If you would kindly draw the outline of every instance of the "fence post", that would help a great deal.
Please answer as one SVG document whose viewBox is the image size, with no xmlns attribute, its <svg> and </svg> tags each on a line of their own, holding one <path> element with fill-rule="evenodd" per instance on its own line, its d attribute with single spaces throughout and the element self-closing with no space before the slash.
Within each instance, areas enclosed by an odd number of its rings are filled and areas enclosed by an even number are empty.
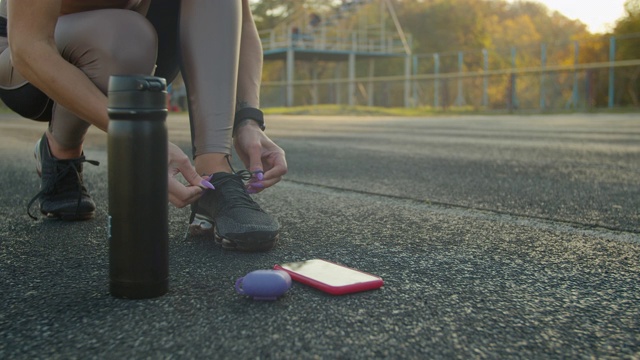
<svg viewBox="0 0 640 360">
<path fill-rule="evenodd" d="M 613 109 L 615 102 L 614 104 L 615 88 L 614 90 L 615 82 L 615 73 L 614 66 L 615 60 L 616 44 L 616 40 L 615 36 L 610 37 L 609 55 L 609 59 L 611 65 L 609 69 L 609 82 L 608 107 Z"/>
<path fill-rule="evenodd" d="M 405 71 L 404 94 L 404 107 L 407 108 L 411 107 L 411 103 L 410 99 L 411 95 L 411 78 L 412 68 L 411 55 L 407 54 L 405 57 Z"/>
<path fill-rule="evenodd" d="M 513 70 L 510 76 L 509 87 L 509 91 L 508 98 L 509 105 L 508 107 L 509 111 L 513 111 L 517 106 L 517 99 L 516 95 L 517 93 L 515 68 L 516 70 L 516 48 L 512 46 L 511 50 L 512 70 Z"/>
<path fill-rule="evenodd" d="M 594 83 L 593 74 L 593 70 L 589 69 L 586 70 L 586 76 L 585 74 L 586 79 L 585 90 L 587 101 L 586 101 L 588 110 L 589 109 L 590 111 L 595 104 L 594 93 L 593 81 Z"/>
<path fill-rule="evenodd" d="M 325 50 L 326 48 L 326 30 L 327 26 L 321 26 L 321 37 L 320 48 L 321 50 Z"/>
<path fill-rule="evenodd" d="M 578 89 L 578 71 L 574 69 L 574 77 L 573 90 L 572 99 L 573 109 L 577 109 L 578 105 L 579 98 Z M 579 63 L 579 43 L 578 41 L 574 41 L 574 64 L 576 68 Z"/>
<path fill-rule="evenodd" d="M 291 108 L 294 104 L 294 91 L 293 87 L 294 75 L 294 66 L 295 60 L 293 48 L 289 47 L 287 50 L 286 65 L 286 86 L 287 92 L 286 106 Z"/>
<path fill-rule="evenodd" d="M 334 83 L 335 89 L 335 101 L 336 105 L 340 105 L 342 101 L 341 96 L 342 98 L 342 86 L 343 86 L 341 82 L 336 82 Z M 342 64 L 341 62 L 336 65 L 335 70 L 335 79 L 341 79 L 342 77 Z"/>
<path fill-rule="evenodd" d="M 318 73 L 317 58 L 314 58 L 312 62 L 312 70 L 311 68 L 312 74 L 312 103 L 314 106 L 319 104 L 318 103 L 319 94 L 318 85 Z"/>
<path fill-rule="evenodd" d="M 544 69 L 546 67 L 547 61 L 547 47 L 545 43 L 541 43 L 541 67 L 542 69 L 540 81 L 540 110 L 545 110 L 546 105 L 545 102 L 545 79 L 546 75 Z"/>
<path fill-rule="evenodd" d="M 272 49 L 276 48 L 275 44 L 276 42 L 276 34 L 274 30 L 270 30 L 269 39 L 270 39 L 269 44 L 269 48 Z"/>
<path fill-rule="evenodd" d="M 418 74 L 418 67 L 419 63 L 418 62 L 419 60 L 417 55 L 412 55 L 413 61 L 413 74 L 414 78 L 413 83 L 413 104 L 414 108 L 419 106 L 418 93 L 418 80 L 415 80 L 415 78 Z"/>
<path fill-rule="evenodd" d="M 355 62 L 356 57 L 354 52 L 351 52 L 348 57 L 348 76 L 349 80 L 348 87 L 348 105 L 351 107 L 355 105 L 356 86 L 355 79 L 355 73 L 356 69 Z"/>
<path fill-rule="evenodd" d="M 369 60 L 369 71 L 368 92 L 368 106 L 371 106 L 370 107 L 374 105 L 374 89 L 373 80 L 375 72 L 375 60 L 371 57 Z"/>
<path fill-rule="evenodd" d="M 435 74 L 434 81 L 434 109 L 438 108 L 440 103 L 439 97 L 440 93 L 440 82 L 439 78 L 440 66 L 440 58 L 438 53 L 437 53 L 433 55 L 434 59 L 434 76 Z"/>
<path fill-rule="evenodd" d="M 459 74 L 457 84 L 457 89 L 456 106 L 463 106 L 465 102 L 464 100 L 463 87 L 463 80 L 462 76 L 463 72 L 463 59 L 464 55 L 462 51 L 461 51 L 459 52 L 458 53 L 458 72 Z"/>
<path fill-rule="evenodd" d="M 483 89 L 482 104 L 485 109 L 488 108 L 488 77 L 486 74 L 489 68 L 488 50 L 483 48 L 482 52 L 483 56 L 483 69 L 485 73 L 483 77 Z"/>
</svg>

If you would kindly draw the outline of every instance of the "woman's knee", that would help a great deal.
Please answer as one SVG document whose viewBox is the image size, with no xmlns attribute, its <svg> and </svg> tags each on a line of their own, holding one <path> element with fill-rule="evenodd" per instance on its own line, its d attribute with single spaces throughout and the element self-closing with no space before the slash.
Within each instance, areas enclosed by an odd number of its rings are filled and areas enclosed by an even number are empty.
<svg viewBox="0 0 640 360">
<path fill-rule="evenodd" d="M 135 73 L 151 73 L 155 65 L 157 54 L 157 35 L 154 28 L 144 16 L 131 11 L 127 11 L 128 17 L 120 17 L 116 20 L 117 24 L 112 33 L 112 37 L 109 42 L 111 46 L 108 50 L 115 67 L 121 68 L 121 71 L 129 71 Z"/>
<path fill-rule="evenodd" d="M 105 93 L 107 89 L 109 76 L 113 74 L 151 74 L 154 68 L 157 54 L 157 36 L 155 30 L 145 17 L 133 11 L 116 9 L 106 9 L 82 13 L 67 15 L 60 18 L 56 31 L 56 41 L 64 58 L 82 70 Z"/>
</svg>

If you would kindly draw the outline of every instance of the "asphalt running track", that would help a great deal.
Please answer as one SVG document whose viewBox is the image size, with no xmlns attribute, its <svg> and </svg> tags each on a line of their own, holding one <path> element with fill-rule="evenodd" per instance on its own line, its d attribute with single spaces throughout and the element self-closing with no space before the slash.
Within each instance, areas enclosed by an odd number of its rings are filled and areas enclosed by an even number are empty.
<svg viewBox="0 0 640 360">
<path fill-rule="evenodd" d="M 66 358 L 291 359 L 558 358 L 640 358 L 640 120 L 638 115 L 456 116 L 431 118 L 267 117 L 269 134 L 286 150 L 290 171 L 283 182 L 255 198 L 282 223 L 282 238 L 276 249 L 264 254 L 241 254 L 223 251 L 211 241 L 184 239 L 188 209 L 170 209 L 170 293 L 157 299 L 132 301 L 111 298 L 107 287 L 108 249 L 106 240 L 107 170 L 105 135 L 93 130 L 88 136 L 86 156 L 101 161 L 100 167 L 86 166 L 85 179 L 98 205 L 97 218 L 88 222 L 31 221 L 26 214 L 26 204 L 38 190 L 31 149 L 45 126 L 6 114 L 0 116 L 0 353 L 2 359 Z M 383 289 L 336 298 L 299 284 L 276 302 L 257 302 L 234 293 L 234 280 L 253 270 L 270 268 L 274 263 L 321 257 L 379 275 L 386 281 Z M 188 127 L 185 115 L 172 115 L 168 122 L 171 139 L 188 151 Z"/>
</svg>

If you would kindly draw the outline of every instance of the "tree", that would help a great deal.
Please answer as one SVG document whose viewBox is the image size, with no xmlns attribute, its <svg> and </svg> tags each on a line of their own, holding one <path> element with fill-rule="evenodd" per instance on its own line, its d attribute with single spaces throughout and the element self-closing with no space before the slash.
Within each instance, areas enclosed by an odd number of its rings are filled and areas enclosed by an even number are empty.
<svg viewBox="0 0 640 360">
<path fill-rule="evenodd" d="M 433 0 L 424 2 L 412 1 L 406 1 L 398 2 L 398 14 L 401 22 L 407 31 L 413 35 L 415 53 L 437 53 L 455 51 L 472 48 L 481 48 L 488 44 L 489 40 L 483 19 L 488 15 L 486 11 L 486 2 L 482 0 Z"/>
<path fill-rule="evenodd" d="M 617 42 L 617 48 L 616 59 L 620 60 L 633 59 L 640 59 L 640 47 L 637 38 L 629 38 L 629 34 L 635 34 L 640 33 L 640 0 L 627 0 L 625 3 L 626 16 L 617 21 L 614 31 L 614 35 L 623 39 Z M 640 86 L 637 81 L 640 76 L 640 67 L 626 68 L 618 73 L 618 78 L 625 83 L 625 92 L 621 102 L 630 102 L 636 106 L 640 106 Z"/>
<path fill-rule="evenodd" d="M 296 5 L 300 1 L 292 0 L 261 0 L 256 2 L 252 2 L 252 12 L 257 26 L 259 30 L 267 30 L 275 27 L 294 13 Z"/>
<path fill-rule="evenodd" d="M 331 2 L 320 0 L 257 0 L 251 2 L 251 7 L 257 26 L 260 31 L 273 29 L 284 22 L 294 17 L 302 11 L 313 11 L 324 12 L 331 8 Z"/>
</svg>

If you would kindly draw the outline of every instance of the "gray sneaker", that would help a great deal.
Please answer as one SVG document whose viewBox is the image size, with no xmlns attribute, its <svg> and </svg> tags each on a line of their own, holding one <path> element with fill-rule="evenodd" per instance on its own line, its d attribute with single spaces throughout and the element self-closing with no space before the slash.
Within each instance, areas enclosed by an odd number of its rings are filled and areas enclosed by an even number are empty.
<svg viewBox="0 0 640 360">
<path fill-rule="evenodd" d="M 84 156 L 77 158 L 60 160 L 52 156 L 46 134 L 35 144 L 34 155 L 36 162 L 36 169 L 41 179 L 40 192 L 33 197 L 27 207 L 27 213 L 33 220 L 38 219 L 30 213 L 30 208 L 39 199 L 40 210 L 43 215 L 50 218 L 59 218 L 65 220 L 86 220 L 94 217 L 96 207 L 83 182 L 83 163 L 87 162 L 94 165 L 99 165 L 98 161 L 86 160 Z"/>
<path fill-rule="evenodd" d="M 203 195 L 192 207 L 192 213 L 188 233 L 192 236 L 204 236 L 213 237 L 224 249 L 250 252 L 265 251 L 274 247 L 279 237 L 279 224 L 275 219 L 261 209 L 246 191 L 243 180 L 251 174 L 244 170 L 235 174 L 225 173 L 214 173 L 209 181 L 214 185 L 215 190 L 205 190 Z"/>
</svg>

